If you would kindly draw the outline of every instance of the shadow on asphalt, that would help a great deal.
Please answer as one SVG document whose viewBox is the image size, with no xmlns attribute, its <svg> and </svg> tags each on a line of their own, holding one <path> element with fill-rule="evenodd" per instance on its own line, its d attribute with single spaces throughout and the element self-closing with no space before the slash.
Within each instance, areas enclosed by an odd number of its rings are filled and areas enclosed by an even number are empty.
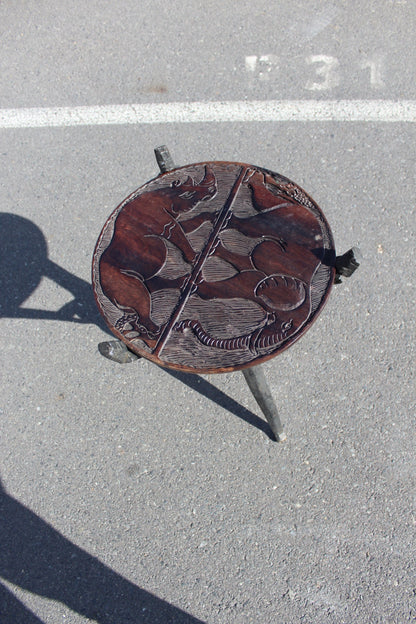
<svg viewBox="0 0 416 624">
<path fill-rule="evenodd" d="M 44 624 L 35 614 L 25 607 L 25 605 L 16 598 L 12 592 L 2 584 L 0 582 L 0 621 L 6 624 Z"/>
<path fill-rule="evenodd" d="M 73 611 L 100 624 L 113 624 L 118 621 L 127 624 L 203 624 L 203 622 L 135 585 L 74 544 L 26 507 L 7 494 L 0 482 L 0 577 L 29 592 L 64 604 Z M 0 621 L 4 624 L 42 624 L 41 620 L 23 605 L 6 586 L 0 583 Z"/>
<path fill-rule="evenodd" d="M 191 389 L 199 393 L 234 415 L 266 434 L 272 441 L 276 440 L 267 422 L 259 417 L 210 383 L 198 375 L 177 371 L 170 369 L 163 369 L 173 377 L 180 381 Z M 248 394 L 250 392 L 247 387 Z"/>
<path fill-rule="evenodd" d="M 111 333 L 98 311 L 94 298 L 91 285 L 49 260 L 46 240 L 41 230 L 31 221 L 18 215 L 7 213 L 0 213 L 0 317 L 53 320 L 95 324 L 111 335 Z M 35 290 L 39 285 L 42 277 L 47 277 L 72 294 L 75 298 L 57 311 L 21 308 L 21 306 Z"/>
</svg>

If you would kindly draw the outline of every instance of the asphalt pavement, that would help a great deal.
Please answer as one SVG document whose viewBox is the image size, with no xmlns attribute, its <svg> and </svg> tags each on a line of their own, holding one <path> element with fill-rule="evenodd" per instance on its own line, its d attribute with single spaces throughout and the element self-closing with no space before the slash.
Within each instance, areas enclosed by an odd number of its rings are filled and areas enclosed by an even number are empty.
<svg viewBox="0 0 416 624">
<path fill-rule="evenodd" d="M 20 118 L 19 128 L 0 123 L 1 192 L 0 219 L 0 624 L 47 624 L 96 622 L 100 624 L 403 624 L 416 621 L 415 375 L 415 118 L 411 115 L 416 99 L 416 5 L 410 0 L 240 2 L 210 0 L 202 5 L 186 1 L 1 2 L 0 105 L 3 120 Z M 96 308 L 91 291 L 91 259 L 97 237 L 109 214 L 130 192 L 159 173 L 152 148 L 165 143 L 178 166 L 212 159 L 251 163 L 281 173 L 303 187 L 322 208 L 332 228 L 338 254 L 356 245 L 364 257 L 358 272 L 334 287 L 326 306 L 312 328 L 289 349 L 263 366 L 288 436 L 276 444 L 240 373 L 198 376 L 161 369 L 144 359 L 123 366 L 101 357 L 96 345 L 111 338 Z M 285 102 L 286 118 L 238 121 L 237 102 Z M 353 101 L 351 112 L 324 120 L 315 117 L 317 103 Z M 146 105 L 146 118 L 125 123 L 111 105 Z M 180 121 L 159 119 L 177 103 L 191 103 Z M 220 103 L 208 119 L 205 104 L 226 101 L 230 119 L 219 119 Z M 380 101 L 393 114 L 378 121 L 372 113 Z M 89 107 L 90 119 L 76 125 L 77 107 Z M 64 106 L 68 111 L 58 124 L 49 121 Z M 303 120 L 290 113 L 305 102 Z M 40 128 L 32 121 L 41 115 L 48 119 Z M 192 122 L 193 110 L 203 117 Z"/>
</svg>

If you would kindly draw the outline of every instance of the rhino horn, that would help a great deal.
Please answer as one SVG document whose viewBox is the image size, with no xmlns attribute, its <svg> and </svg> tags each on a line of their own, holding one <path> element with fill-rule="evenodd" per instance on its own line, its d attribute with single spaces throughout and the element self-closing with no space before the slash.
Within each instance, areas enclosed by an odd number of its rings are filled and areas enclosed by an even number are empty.
<svg viewBox="0 0 416 624">
<path fill-rule="evenodd" d="M 205 167 L 205 173 L 204 178 L 200 181 L 200 186 L 206 187 L 210 187 L 216 184 L 216 180 L 215 176 L 213 172 L 209 167 Z"/>
</svg>

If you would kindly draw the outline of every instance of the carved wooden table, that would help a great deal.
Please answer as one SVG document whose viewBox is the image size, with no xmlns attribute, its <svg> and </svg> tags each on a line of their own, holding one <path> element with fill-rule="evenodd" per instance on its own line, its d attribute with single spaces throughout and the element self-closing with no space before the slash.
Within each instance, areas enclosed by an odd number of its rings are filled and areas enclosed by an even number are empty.
<svg viewBox="0 0 416 624">
<path fill-rule="evenodd" d="M 130 195 L 109 217 L 98 239 L 93 258 L 93 287 L 98 306 L 112 332 L 133 352 L 162 366 L 194 373 L 217 373 L 244 369 L 246 379 L 268 420 L 277 439 L 282 438 L 282 427 L 272 398 L 260 369 L 249 368 L 277 355 L 301 337 L 317 317 L 326 301 L 336 274 L 336 257 L 331 231 L 320 208 L 300 187 L 279 174 L 248 164 L 229 162 L 204 162 L 173 169 L 169 153 L 160 148 L 156 152 L 162 173 Z"/>
</svg>

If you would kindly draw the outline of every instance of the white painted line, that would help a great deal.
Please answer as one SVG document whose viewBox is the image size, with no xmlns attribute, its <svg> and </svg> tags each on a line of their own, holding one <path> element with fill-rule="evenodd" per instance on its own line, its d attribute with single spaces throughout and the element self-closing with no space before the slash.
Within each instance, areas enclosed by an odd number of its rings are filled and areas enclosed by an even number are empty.
<svg viewBox="0 0 416 624">
<path fill-rule="evenodd" d="M 190 123 L 225 122 L 315 122 L 331 121 L 336 122 L 416 122 L 416 100 L 395 101 L 389 100 L 268 100 L 264 101 L 184 102 L 72 107 L 0 109 L 0 129 L 11 128 L 27 128 L 67 126 L 133 124 Z"/>
</svg>

